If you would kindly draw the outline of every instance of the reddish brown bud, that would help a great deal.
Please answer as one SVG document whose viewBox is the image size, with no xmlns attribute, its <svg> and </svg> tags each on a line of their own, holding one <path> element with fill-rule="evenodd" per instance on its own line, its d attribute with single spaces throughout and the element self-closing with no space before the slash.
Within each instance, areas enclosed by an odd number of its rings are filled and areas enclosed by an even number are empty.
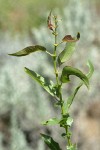
<svg viewBox="0 0 100 150">
<path fill-rule="evenodd" d="M 53 25 L 51 22 L 51 11 L 50 11 L 47 21 L 48 28 L 53 31 L 54 26 Z"/>
<path fill-rule="evenodd" d="M 52 24 L 48 24 L 48 28 L 53 31 L 53 25 Z"/>
</svg>

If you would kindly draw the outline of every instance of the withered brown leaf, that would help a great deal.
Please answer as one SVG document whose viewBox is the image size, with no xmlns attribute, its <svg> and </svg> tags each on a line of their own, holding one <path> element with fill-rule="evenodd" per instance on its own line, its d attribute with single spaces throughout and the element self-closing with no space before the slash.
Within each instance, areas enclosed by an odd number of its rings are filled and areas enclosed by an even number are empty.
<svg viewBox="0 0 100 150">
<path fill-rule="evenodd" d="M 61 40 L 64 42 L 74 42 L 78 41 L 80 37 L 80 33 L 78 32 L 77 34 L 77 38 L 73 38 L 71 35 L 67 35 Z"/>
</svg>

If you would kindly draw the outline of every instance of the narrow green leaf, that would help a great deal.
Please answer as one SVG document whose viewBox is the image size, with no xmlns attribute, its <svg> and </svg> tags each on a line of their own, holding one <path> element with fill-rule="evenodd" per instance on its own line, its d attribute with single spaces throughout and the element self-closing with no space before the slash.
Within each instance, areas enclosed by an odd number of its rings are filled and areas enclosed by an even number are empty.
<svg viewBox="0 0 100 150">
<path fill-rule="evenodd" d="M 44 125 L 54 125 L 59 124 L 59 122 L 60 120 L 56 118 L 51 118 L 53 119 L 50 119 L 42 123 Z"/>
<path fill-rule="evenodd" d="M 53 96 L 55 96 L 56 95 L 56 91 L 54 87 L 54 83 L 51 81 L 44 78 L 35 72 L 31 70 L 30 70 L 27 68 L 25 68 L 25 72 L 30 76 L 31 76 L 31 78 L 38 82 L 47 92 Z"/>
<path fill-rule="evenodd" d="M 29 55 L 31 53 L 38 51 L 46 51 L 46 48 L 42 46 L 38 45 L 34 45 L 36 46 L 30 46 L 23 49 L 17 52 L 12 54 L 8 54 L 8 55 L 15 56 L 19 57 Z"/>
<path fill-rule="evenodd" d="M 70 43 L 66 43 L 65 49 L 59 54 L 58 59 L 58 64 L 60 65 L 69 60 L 73 53 L 74 53 L 75 49 L 76 42 L 68 42 Z"/>
<path fill-rule="evenodd" d="M 61 149 L 58 143 L 53 140 L 53 138 L 47 135 L 43 134 L 41 134 L 42 138 L 44 141 L 48 146 L 51 150 L 61 150 Z"/>
<path fill-rule="evenodd" d="M 90 60 L 88 60 L 87 64 L 89 68 L 89 73 L 87 75 L 88 79 L 91 78 L 92 75 L 94 71 L 94 67 Z"/>
<path fill-rule="evenodd" d="M 66 83 L 70 81 L 69 77 L 70 75 L 74 75 L 80 78 L 89 89 L 89 81 L 85 74 L 82 73 L 79 69 L 71 67 L 72 66 L 65 66 L 63 69 L 61 77 L 61 81 L 62 83 Z"/>
<path fill-rule="evenodd" d="M 67 100 L 67 101 L 64 102 L 63 107 L 63 112 L 65 115 L 68 111 L 77 93 L 80 88 L 83 84 L 84 83 L 80 83 L 78 87 L 77 85 L 77 88 L 75 88 L 74 92 L 71 94 Z"/>
<path fill-rule="evenodd" d="M 80 88 L 83 84 L 83 82 L 81 82 L 75 89 L 72 94 L 71 94 L 67 100 L 67 102 L 66 100 L 63 104 L 63 112 L 64 114 L 68 113 L 68 111 L 77 93 Z M 89 70 L 89 71 L 87 75 L 86 75 L 88 79 L 91 78 L 92 75 L 94 71 L 94 68 L 91 62 L 92 61 L 88 61 L 87 66 L 88 64 Z"/>
</svg>

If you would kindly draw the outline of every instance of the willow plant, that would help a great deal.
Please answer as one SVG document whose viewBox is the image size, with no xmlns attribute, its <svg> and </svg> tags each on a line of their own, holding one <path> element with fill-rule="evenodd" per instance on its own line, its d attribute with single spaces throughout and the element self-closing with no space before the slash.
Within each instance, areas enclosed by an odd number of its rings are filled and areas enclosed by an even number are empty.
<svg viewBox="0 0 100 150">
<path fill-rule="evenodd" d="M 48 80 L 44 77 L 33 71 L 25 67 L 25 72 L 34 80 L 40 84 L 48 93 L 49 94 L 56 99 L 56 104 L 59 108 L 61 113 L 61 117 L 59 118 L 52 118 L 44 122 L 43 121 L 43 125 L 59 125 L 59 127 L 64 128 L 65 132 L 60 135 L 64 138 L 65 138 L 66 142 L 66 149 L 69 150 L 77 150 L 77 143 L 73 144 L 71 138 L 72 134 L 70 130 L 70 126 L 71 127 L 73 122 L 73 118 L 70 116 L 69 111 L 75 97 L 79 89 L 84 85 L 89 89 L 89 80 L 93 73 L 94 69 L 92 64 L 89 60 L 87 64 L 89 68 L 89 72 L 86 74 L 85 74 L 80 70 L 76 68 L 71 66 L 64 66 L 65 61 L 66 62 L 70 59 L 75 50 L 76 44 L 78 40 L 79 42 L 80 37 L 80 33 L 78 32 L 76 37 L 72 37 L 71 35 L 65 35 L 63 39 L 59 42 L 58 41 L 58 35 L 59 37 L 58 28 L 59 20 L 57 16 L 58 15 L 52 15 L 51 11 L 50 13 L 47 20 L 48 29 L 49 28 L 52 34 L 53 37 L 54 35 L 54 43 L 52 52 L 48 51 L 44 46 L 38 45 L 33 46 L 29 46 L 15 53 L 9 54 L 10 55 L 19 57 L 28 55 L 34 52 L 41 51 L 47 53 L 47 55 L 49 55 L 53 61 L 54 72 L 55 76 L 55 82 Z M 78 86 L 76 87 L 75 88 L 71 95 L 65 99 L 63 98 L 62 89 L 63 84 L 68 84 L 70 81 L 70 75 L 72 75 L 77 76 L 80 80 L 80 82 Z M 48 146 L 51 150 L 62 150 L 62 149 L 59 144 L 60 143 L 55 142 L 51 136 L 40 133 L 44 141 Z M 64 50 L 63 50 L 58 54 L 57 50 L 58 50 L 59 45 L 63 44 L 61 43 L 65 43 L 65 45 Z M 62 67 L 62 63 L 63 65 L 64 67 Z"/>
</svg>

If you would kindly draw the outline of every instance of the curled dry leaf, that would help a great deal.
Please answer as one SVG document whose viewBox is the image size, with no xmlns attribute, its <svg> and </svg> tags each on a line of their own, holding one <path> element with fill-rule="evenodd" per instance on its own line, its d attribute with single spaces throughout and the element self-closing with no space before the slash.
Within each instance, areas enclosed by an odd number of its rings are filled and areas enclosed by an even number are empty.
<svg viewBox="0 0 100 150">
<path fill-rule="evenodd" d="M 74 42 L 78 41 L 80 37 L 80 33 L 78 31 L 77 38 L 75 38 L 70 35 L 66 35 L 62 40 L 64 42 Z"/>
<path fill-rule="evenodd" d="M 71 36 L 71 35 L 67 35 L 61 40 L 64 42 L 72 42 L 76 40 Z"/>
</svg>

